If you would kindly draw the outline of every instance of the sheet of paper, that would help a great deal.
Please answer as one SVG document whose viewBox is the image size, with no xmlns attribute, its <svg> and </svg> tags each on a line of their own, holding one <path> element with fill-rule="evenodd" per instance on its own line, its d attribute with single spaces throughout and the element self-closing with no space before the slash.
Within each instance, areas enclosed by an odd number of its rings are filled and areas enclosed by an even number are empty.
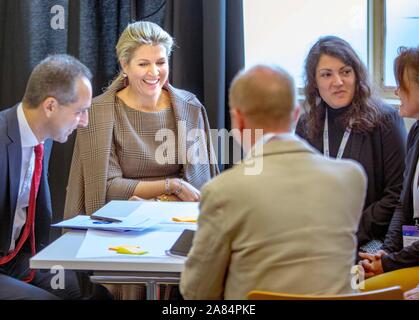
<svg viewBox="0 0 419 320">
<path fill-rule="evenodd" d="M 122 222 L 109 222 L 90 219 L 90 217 L 85 215 L 80 215 L 73 218 L 53 225 L 55 227 L 59 227 L 77 229 L 91 229 L 106 230 L 123 231 L 130 230 L 141 231 L 161 223 L 166 224 L 182 224 L 186 226 L 194 224 L 195 223 L 179 222 L 172 221 L 172 217 L 188 217 L 197 218 L 199 213 L 199 203 L 195 202 L 164 202 L 142 201 L 138 203 L 138 207 L 130 214 L 123 218 Z"/>
<path fill-rule="evenodd" d="M 73 229 L 92 229 L 103 230 L 116 231 L 121 232 L 131 230 L 137 231 L 141 231 L 153 226 L 161 222 L 161 218 L 156 216 L 148 216 L 145 214 L 134 216 L 131 219 L 127 219 L 121 222 L 110 222 L 94 220 L 89 217 L 90 216 L 80 215 L 68 220 L 53 225 L 51 226 Z"/>
<path fill-rule="evenodd" d="M 135 211 L 139 212 L 143 211 L 150 212 L 154 215 L 162 217 L 160 223 L 167 224 L 182 224 L 189 225 L 193 223 L 183 223 L 171 221 L 173 217 L 192 217 L 197 219 L 199 212 L 199 202 L 145 202 Z"/>
<path fill-rule="evenodd" d="M 90 216 L 84 215 L 79 215 L 75 217 L 52 225 L 54 227 L 59 227 L 73 229 L 85 229 L 92 228 L 106 230 L 114 230 L 115 223 L 104 222 L 90 219 Z M 121 230 L 119 231 L 123 231 L 125 230 Z"/>
<path fill-rule="evenodd" d="M 171 247 L 185 228 L 179 227 L 162 226 L 160 227 L 156 226 L 141 232 L 132 232 L 118 233 L 106 231 L 92 230 L 88 230 L 81 246 L 76 256 L 78 258 L 117 258 L 119 259 L 130 258 L 128 259 L 146 257 L 162 257 L 166 256 L 165 251 Z M 140 256 L 125 254 L 119 254 L 115 251 L 109 250 L 109 247 L 119 246 L 122 245 L 127 245 L 140 246 L 140 249 L 148 252 L 148 253 Z"/>
<path fill-rule="evenodd" d="M 138 201 L 132 201 L 112 200 L 91 215 L 104 218 L 112 218 L 120 220 L 124 219 L 128 216 L 142 204 Z"/>
</svg>

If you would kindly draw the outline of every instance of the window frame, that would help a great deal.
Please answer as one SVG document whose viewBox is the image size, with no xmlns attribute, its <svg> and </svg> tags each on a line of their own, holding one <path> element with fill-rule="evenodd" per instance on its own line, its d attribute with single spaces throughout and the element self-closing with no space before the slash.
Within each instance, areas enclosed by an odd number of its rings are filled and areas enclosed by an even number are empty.
<svg viewBox="0 0 419 320">
<path fill-rule="evenodd" d="M 368 0 L 368 67 L 372 81 L 381 97 L 385 100 L 389 101 L 392 104 L 397 104 L 399 100 L 394 92 L 396 87 L 392 86 L 385 86 L 384 82 L 385 62 L 386 28 L 386 0 Z"/>
<path fill-rule="evenodd" d="M 394 92 L 396 88 L 391 86 L 384 86 L 385 52 L 386 20 L 385 10 L 386 6 L 385 0 L 367 0 L 367 66 L 372 84 L 381 98 L 390 104 L 396 106 L 399 104 L 399 99 Z M 303 88 L 297 88 L 298 99 L 301 103 L 305 98 Z"/>
<path fill-rule="evenodd" d="M 372 85 L 381 98 L 388 103 L 394 106 L 398 106 L 400 101 L 394 92 L 397 87 L 391 86 L 385 86 L 384 80 L 385 64 L 386 26 L 386 0 L 367 0 L 367 67 L 369 72 Z M 304 93 L 304 89 L 299 87 L 297 91 L 298 100 L 302 102 L 305 98 Z"/>
</svg>

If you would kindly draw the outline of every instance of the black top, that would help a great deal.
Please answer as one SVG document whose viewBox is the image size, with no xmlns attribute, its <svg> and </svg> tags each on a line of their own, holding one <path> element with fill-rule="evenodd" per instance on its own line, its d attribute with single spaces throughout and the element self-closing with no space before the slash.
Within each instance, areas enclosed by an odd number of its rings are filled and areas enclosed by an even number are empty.
<svg viewBox="0 0 419 320">
<path fill-rule="evenodd" d="M 403 249 L 402 232 L 402 225 L 414 225 L 413 216 L 414 212 L 413 207 L 413 201 L 412 184 L 419 156 L 419 123 L 416 122 L 409 133 L 407 146 L 408 150 L 406 158 L 406 168 L 404 177 L 403 188 L 400 198 L 400 202 L 393 216 L 384 244 L 383 249 L 389 254 L 382 256 L 382 267 L 385 272 L 408 267 L 419 266 L 419 241 L 414 242 L 413 244 Z"/>
<path fill-rule="evenodd" d="M 329 155 L 334 158 L 336 158 L 346 128 L 341 124 L 341 120 L 343 116 L 349 109 L 349 107 L 340 108 L 336 109 L 330 107 L 326 105 L 328 113 L 328 119 L 329 141 Z M 350 136 L 347 144 L 344 151 L 343 157 L 347 157 L 350 153 L 351 145 L 351 136 Z M 322 137 L 322 152 L 324 152 L 323 139 Z"/>
<path fill-rule="evenodd" d="M 368 178 L 366 195 L 363 214 L 360 222 L 358 234 L 358 245 L 360 246 L 374 239 L 384 240 L 386 234 L 402 188 L 406 142 L 406 131 L 403 121 L 394 108 L 383 104 L 380 108 L 383 120 L 375 127 L 371 133 L 365 134 L 352 132 L 342 158 L 354 159 L 362 165 Z M 318 150 L 323 153 L 323 131 L 313 139 L 308 139 L 306 128 L 306 116 L 302 115 L 297 125 L 296 133 Z M 336 128 L 329 127 L 333 132 L 329 133 L 330 156 L 336 156 L 345 128 L 339 128 L 339 122 L 329 120 L 329 126 L 335 124 Z M 344 112 L 344 111 L 328 109 L 331 113 L 327 115 L 333 117 L 335 112 Z"/>
</svg>

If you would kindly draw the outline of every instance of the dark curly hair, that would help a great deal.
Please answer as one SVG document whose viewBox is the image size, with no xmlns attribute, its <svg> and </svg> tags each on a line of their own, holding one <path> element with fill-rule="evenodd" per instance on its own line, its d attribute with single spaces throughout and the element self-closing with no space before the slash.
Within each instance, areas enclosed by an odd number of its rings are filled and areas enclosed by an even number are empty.
<svg viewBox="0 0 419 320">
<path fill-rule="evenodd" d="M 316 80 L 316 71 L 321 55 L 328 55 L 336 58 L 353 68 L 356 77 L 354 97 L 350 109 L 344 114 L 340 120 L 344 127 L 348 126 L 351 118 L 353 120 L 352 127 L 352 132 L 367 133 L 372 131 L 379 121 L 380 116 L 379 103 L 378 99 L 372 97 L 372 91 L 368 79 L 367 69 L 349 43 L 339 37 L 333 36 L 327 36 L 319 39 L 311 48 L 305 61 L 305 89 L 304 87 L 305 99 L 304 108 L 306 112 L 306 130 L 309 138 L 313 139 L 321 133 L 324 124 L 325 110 L 322 106 L 323 102 L 318 90 Z"/>
</svg>

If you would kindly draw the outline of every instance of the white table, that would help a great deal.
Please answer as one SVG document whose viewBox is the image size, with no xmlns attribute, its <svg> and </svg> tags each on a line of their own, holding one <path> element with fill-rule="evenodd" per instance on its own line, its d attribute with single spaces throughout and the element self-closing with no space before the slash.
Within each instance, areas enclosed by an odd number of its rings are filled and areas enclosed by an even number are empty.
<svg viewBox="0 0 419 320">
<path fill-rule="evenodd" d="M 125 255 L 120 258 L 85 258 L 81 259 L 76 257 L 78 251 L 84 239 L 86 231 L 72 231 L 65 234 L 30 259 L 30 267 L 36 269 L 50 269 L 55 266 L 61 266 L 65 269 L 83 271 L 92 271 L 93 275 L 90 278 L 92 282 L 104 284 L 134 284 L 145 283 L 147 288 L 147 298 L 152 300 L 157 299 L 158 289 L 159 284 L 174 284 L 179 283 L 180 274 L 183 270 L 185 259 L 180 257 L 164 256 L 160 257 L 134 256 L 132 258 Z M 162 250 L 166 250 L 170 248 L 162 248 Z"/>
</svg>

